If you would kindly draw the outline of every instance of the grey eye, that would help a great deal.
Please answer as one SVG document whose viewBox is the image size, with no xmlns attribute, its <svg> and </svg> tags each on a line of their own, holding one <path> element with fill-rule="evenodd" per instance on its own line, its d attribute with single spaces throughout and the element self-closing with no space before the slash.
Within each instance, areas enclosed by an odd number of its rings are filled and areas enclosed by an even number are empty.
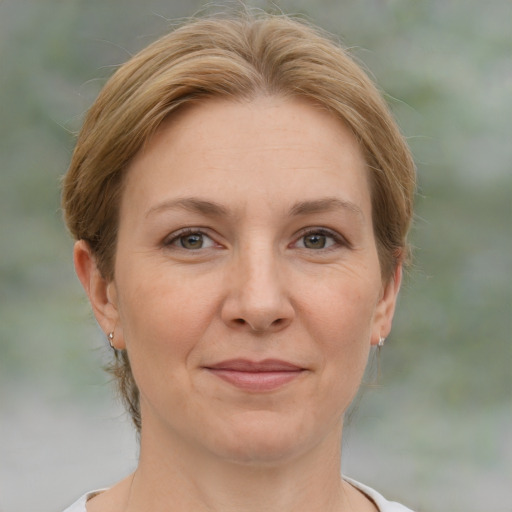
<svg viewBox="0 0 512 512">
<path fill-rule="evenodd" d="M 326 247 L 327 241 L 327 236 L 323 234 L 311 234 L 303 237 L 303 243 L 305 248 L 312 249 L 322 249 Z"/>
<path fill-rule="evenodd" d="M 209 236 L 199 229 L 198 230 L 194 229 L 184 229 L 174 233 L 173 235 L 170 235 L 169 239 L 165 241 L 165 246 L 172 248 L 183 249 L 189 251 L 196 251 L 215 247 L 216 245 L 215 241 Z"/>
</svg>

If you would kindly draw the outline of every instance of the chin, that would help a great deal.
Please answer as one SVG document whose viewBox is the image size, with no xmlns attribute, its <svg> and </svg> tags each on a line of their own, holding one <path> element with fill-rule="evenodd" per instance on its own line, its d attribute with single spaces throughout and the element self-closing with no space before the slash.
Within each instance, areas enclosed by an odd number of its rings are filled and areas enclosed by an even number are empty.
<svg viewBox="0 0 512 512">
<path fill-rule="evenodd" d="M 223 429 L 223 435 L 218 437 L 214 447 L 216 454 L 222 458 L 238 464 L 263 467 L 273 466 L 293 460 L 305 453 L 317 443 L 319 433 L 310 428 L 307 422 L 294 422 L 286 418 L 279 417 L 275 414 L 259 412 L 245 413 L 238 424 L 231 424 L 229 428 Z"/>
</svg>

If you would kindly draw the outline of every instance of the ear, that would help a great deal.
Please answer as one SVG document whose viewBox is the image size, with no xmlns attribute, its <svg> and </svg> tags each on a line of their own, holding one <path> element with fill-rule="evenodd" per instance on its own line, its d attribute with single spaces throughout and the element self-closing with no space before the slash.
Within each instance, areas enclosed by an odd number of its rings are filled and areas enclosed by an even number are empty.
<svg viewBox="0 0 512 512">
<path fill-rule="evenodd" d="M 77 275 L 89 299 L 96 319 L 106 336 L 111 332 L 114 332 L 119 320 L 119 316 L 117 304 L 117 297 L 114 282 L 106 280 L 102 275 L 97 266 L 95 258 L 88 243 L 83 240 L 75 242 L 74 251 L 74 264 Z M 124 349 L 122 337 L 116 337 L 115 340 L 116 349 Z"/>
<path fill-rule="evenodd" d="M 387 282 L 383 284 L 382 294 L 377 304 L 373 324 L 371 339 L 371 345 L 378 345 L 380 338 L 386 338 L 391 331 L 393 317 L 402 279 L 402 265 L 400 262 L 396 267 L 394 272 Z"/>
</svg>

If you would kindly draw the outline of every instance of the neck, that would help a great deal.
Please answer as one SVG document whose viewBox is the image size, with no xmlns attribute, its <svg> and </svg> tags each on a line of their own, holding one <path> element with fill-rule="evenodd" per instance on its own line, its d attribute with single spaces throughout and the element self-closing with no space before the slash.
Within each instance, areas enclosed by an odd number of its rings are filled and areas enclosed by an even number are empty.
<svg viewBox="0 0 512 512">
<path fill-rule="evenodd" d="M 139 466 L 134 474 L 127 501 L 126 512 L 149 510 L 156 512 L 168 510 L 171 503 L 176 511 L 184 510 L 226 512 L 236 511 L 297 512 L 316 510 L 327 512 L 351 511 L 349 486 L 342 481 L 340 472 L 341 462 L 341 429 L 330 439 L 325 439 L 317 446 L 287 460 L 269 463 L 225 460 L 203 453 L 194 453 L 194 448 L 183 442 L 162 446 L 161 440 L 147 439 L 142 433 Z"/>
</svg>

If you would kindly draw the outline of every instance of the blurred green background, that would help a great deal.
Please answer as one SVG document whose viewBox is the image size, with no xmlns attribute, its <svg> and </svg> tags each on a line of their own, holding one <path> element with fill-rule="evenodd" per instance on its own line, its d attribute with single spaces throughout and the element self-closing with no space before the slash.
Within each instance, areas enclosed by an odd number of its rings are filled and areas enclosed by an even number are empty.
<svg viewBox="0 0 512 512">
<path fill-rule="evenodd" d="M 384 92 L 414 152 L 419 170 L 419 190 L 414 231 L 415 262 L 402 291 L 395 327 L 378 362 L 374 357 L 362 397 L 350 418 L 344 441 L 344 472 L 421 511 L 510 512 L 512 499 L 512 206 L 512 2 L 508 0 L 286 0 L 275 2 L 286 13 L 298 13 L 336 34 L 369 69 Z M 109 485 L 135 467 L 137 453 L 134 436 L 101 368 L 108 354 L 72 268 L 72 242 L 66 234 L 59 209 L 59 179 L 65 171 L 83 114 L 115 67 L 169 29 L 172 20 L 195 13 L 205 2 L 150 0 L 2 0 L 0 10 L 0 511 L 58 511 L 88 489 Z M 268 9 L 268 1 L 247 4 Z M 376 365 L 382 373 L 375 386 Z"/>
</svg>

